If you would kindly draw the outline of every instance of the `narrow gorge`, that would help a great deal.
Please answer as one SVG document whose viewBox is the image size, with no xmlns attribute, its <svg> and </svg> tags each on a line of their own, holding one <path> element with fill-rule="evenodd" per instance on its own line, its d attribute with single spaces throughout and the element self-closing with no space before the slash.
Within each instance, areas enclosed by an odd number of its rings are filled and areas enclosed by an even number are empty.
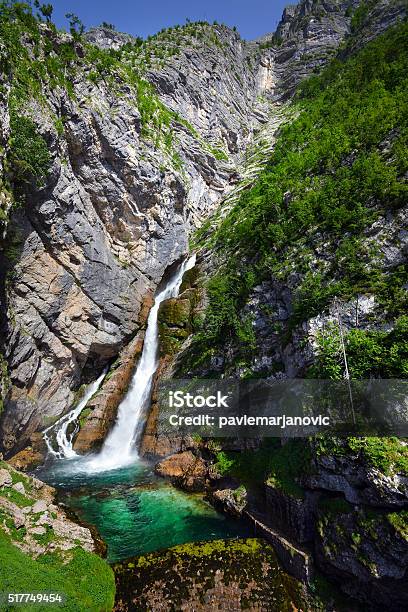
<svg viewBox="0 0 408 612">
<path fill-rule="evenodd" d="M 161 431 L 160 385 L 179 380 L 188 381 L 392 380 L 404 382 L 408 374 L 408 184 L 408 33 L 406 0 L 302 0 L 286 8 L 276 30 L 249 42 L 229 26 L 201 21 L 164 29 L 144 40 L 116 30 L 107 24 L 84 31 L 79 22 L 71 19 L 70 34 L 55 28 L 45 5 L 0 1 L 0 559 L 16 568 L 29 564 L 27 576 L 12 579 L 0 568 L 1 588 L 29 589 L 31 579 L 47 569 L 36 591 L 49 590 L 63 566 L 67 574 L 66 601 L 60 604 L 66 610 L 271 610 L 402 611 L 408 607 L 408 451 L 406 436 L 326 435 L 280 439 L 186 435 L 181 428 L 169 436 Z M 85 574 L 86 584 L 76 587 L 75 576 Z M 407 415 L 406 395 L 397 408 Z M 98 575 L 95 593 L 88 582 Z"/>
</svg>

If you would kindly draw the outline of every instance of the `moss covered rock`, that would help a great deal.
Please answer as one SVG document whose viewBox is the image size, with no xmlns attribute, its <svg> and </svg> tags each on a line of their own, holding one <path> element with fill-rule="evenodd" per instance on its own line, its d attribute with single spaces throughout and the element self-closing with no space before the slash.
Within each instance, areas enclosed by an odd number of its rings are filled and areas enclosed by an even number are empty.
<svg viewBox="0 0 408 612">
<path fill-rule="evenodd" d="M 223 609 L 234 610 L 248 609 L 280 612 L 309 609 L 301 584 L 280 569 L 273 548 L 264 541 L 257 539 L 245 539 L 243 540 L 218 540 L 210 542 L 192 543 L 174 547 L 165 551 L 134 558 L 114 566 L 117 587 L 116 608 L 122 610 L 194 610 L 198 611 Z"/>
<path fill-rule="evenodd" d="M 189 283 L 193 282 L 194 276 L 185 282 L 187 286 L 178 298 L 171 298 L 161 303 L 158 315 L 160 343 L 160 356 L 173 355 L 180 351 L 182 344 L 197 327 L 197 318 L 199 315 L 202 296 L 202 289 L 195 287 L 191 287 Z"/>
<path fill-rule="evenodd" d="M 323 504 L 318 522 L 315 543 L 318 567 L 327 575 L 337 580 L 343 592 L 364 602 L 371 609 L 403 610 L 408 608 L 408 593 L 406 587 L 406 574 L 408 562 L 408 540 L 407 515 L 406 511 L 387 513 L 360 508 L 359 513 L 355 512 L 353 506 L 342 503 L 340 498 L 329 503 Z"/>
</svg>

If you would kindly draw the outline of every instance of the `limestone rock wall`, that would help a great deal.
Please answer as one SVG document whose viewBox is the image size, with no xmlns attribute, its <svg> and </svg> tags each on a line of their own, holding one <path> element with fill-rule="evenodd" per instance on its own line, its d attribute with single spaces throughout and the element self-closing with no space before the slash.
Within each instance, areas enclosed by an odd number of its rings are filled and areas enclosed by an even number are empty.
<svg viewBox="0 0 408 612">
<path fill-rule="evenodd" d="M 47 143 L 52 159 L 51 171 L 45 186 L 30 193 L 25 209 L 13 213 L 7 238 L 14 250 L 14 262 L 8 278 L 7 293 L 2 300 L 4 352 L 8 362 L 12 386 L 5 405 L 0 428 L 0 443 L 4 451 L 17 450 L 27 444 L 32 433 L 45 427 L 70 407 L 80 384 L 96 376 L 106 364 L 112 361 L 140 328 L 139 315 L 144 295 L 155 289 L 167 267 L 188 251 L 188 232 L 199 223 L 216 204 L 222 192 L 228 189 L 238 155 L 263 116 L 258 107 L 256 81 L 257 63 L 247 64 L 245 44 L 235 32 L 221 26 L 213 28 L 213 44 L 189 45 L 181 49 L 177 57 L 146 74 L 164 103 L 182 118 L 173 127 L 173 148 L 178 157 L 177 162 L 155 140 L 144 135 L 140 111 L 132 89 L 123 87 L 119 95 L 106 81 L 92 82 L 88 77 L 89 67 L 78 73 L 74 83 L 75 97 L 59 89 L 46 92 L 48 107 L 33 101 L 26 110 Z M 114 48 L 126 41 L 111 31 L 108 39 L 95 31 L 87 38 L 96 44 Z M 3 97 L 0 101 L 3 132 L 7 127 L 7 100 Z M 63 117 L 63 132 L 55 126 L 54 115 Z M 53 42 L 59 44 L 58 35 L 44 29 L 44 35 L 56 37 Z"/>
</svg>

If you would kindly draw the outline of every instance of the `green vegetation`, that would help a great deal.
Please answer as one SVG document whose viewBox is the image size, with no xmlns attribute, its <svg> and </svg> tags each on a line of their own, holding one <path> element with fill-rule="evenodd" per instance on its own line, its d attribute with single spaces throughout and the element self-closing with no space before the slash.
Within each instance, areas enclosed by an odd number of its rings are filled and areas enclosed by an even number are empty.
<svg viewBox="0 0 408 612">
<path fill-rule="evenodd" d="M 391 513 L 386 516 L 390 524 L 394 527 L 395 531 L 401 535 L 408 542 L 408 511 L 404 510 L 403 511 Z"/>
<path fill-rule="evenodd" d="M 37 188 L 44 186 L 50 165 L 51 161 L 46 141 L 38 132 L 36 124 L 29 118 L 18 114 L 13 110 L 10 115 L 10 150 L 8 157 L 14 185 L 21 186 L 27 183 L 34 182 Z"/>
<path fill-rule="evenodd" d="M 215 464 L 214 464 L 218 474 L 222 476 L 228 474 L 234 465 L 236 460 L 229 457 L 224 451 L 221 451 L 216 454 L 216 460 Z"/>
<path fill-rule="evenodd" d="M 4 398 L 8 389 L 9 383 L 8 371 L 7 362 L 0 351 L 0 416 L 3 410 L 3 404 Z"/>
<path fill-rule="evenodd" d="M 274 33 L 271 37 L 271 38 L 259 44 L 259 48 L 262 50 L 275 47 L 279 47 L 283 44 L 283 40 L 278 34 Z"/>
<path fill-rule="evenodd" d="M 373 8 L 377 2 L 377 0 L 363 0 L 357 8 L 352 12 L 351 19 L 351 30 L 353 34 L 359 31 L 361 27 L 365 22 L 371 8 Z"/>
<path fill-rule="evenodd" d="M 388 476 L 396 473 L 408 475 L 408 454 L 404 441 L 394 437 L 350 437 L 346 439 L 339 439 L 334 437 L 320 436 L 314 440 L 315 452 L 319 455 L 356 456 L 369 465 L 376 468 Z"/>
<path fill-rule="evenodd" d="M 62 559 L 55 553 L 40 556 L 36 559 L 32 559 L 11 543 L 8 537 L 0 530 L 0 589 L 3 593 L 12 592 L 46 592 L 59 593 L 66 596 L 66 601 L 57 608 L 74 612 L 81 612 L 86 609 L 95 612 L 109 611 L 113 608 L 115 588 L 113 572 L 104 560 L 79 548 L 74 549 L 71 554 L 67 553 L 67 559 Z M 50 606 L 43 606 L 26 604 L 23 608 L 28 611 L 35 610 L 48 610 Z M 6 606 L 1 608 L 6 611 L 15 608 Z"/>
<path fill-rule="evenodd" d="M 145 41 L 138 37 L 135 42 L 128 42 L 118 51 L 118 55 L 130 66 L 135 69 L 140 73 L 144 73 L 149 69 L 162 67 L 167 60 L 177 57 L 183 47 L 188 46 L 193 48 L 201 48 L 204 43 L 210 46 L 222 47 L 222 44 L 214 27 L 210 26 L 207 21 L 199 21 L 195 22 L 189 22 L 182 26 L 179 25 L 174 27 L 165 28 L 153 36 L 148 36 Z"/>
<path fill-rule="evenodd" d="M 404 315 L 397 319 L 395 326 L 391 331 L 366 331 L 358 329 L 352 329 L 345 334 L 345 344 L 350 375 L 352 379 L 363 379 L 372 376 L 383 378 L 408 378 L 408 316 Z M 340 380 L 344 377 L 344 360 L 342 350 L 340 333 L 337 324 L 321 332 L 317 338 L 318 344 L 316 363 L 310 369 L 308 374 L 313 378 L 326 378 Z"/>
<path fill-rule="evenodd" d="M 197 543 L 193 542 L 175 546 L 168 550 L 170 554 L 179 558 L 183 558 L 184 556 L 200 558 L 223 552 L 232 552 L 248 554 L 257 554 L 261 549 L 261 542 L 253 538 L 244 540 L 215 540 L 207 542 Z M 139 557 L 138 556 L 136 565 L 139 567 L 147 567 L 155 562 L 158 557 L 158 553 L 152 553 L 148 555 Z"/>
<path fill-rule="evenodd" d="M 36 15 L 29 3 L 0 0 L 0 38 L 2 42 L 0 69 L 2 73 L 10 75 L 11 86 L 9 100 L 11 110 L 11 147 L 9 163 L 12 177 L 18 185 L 14 200 L 21 201 L 23 184 L 35 183 L 38 188 L 44 185 L 50 161 L 47 143 L 38 133 L 35 123 L 27 116 L 31 101 L 36 100 L 43 108 L 44 113 L 52 117 L 54 112 L 49 106 L 46 91 L 62 87 L 71 98 L 75 98 L 73 83 L 80 73 L 96 84 L 102 81 L 119 96 L 131 86 L 140 113 L 141 137 L 160 147 L 176 170 L 182 170 L 182 160 L 176 151 L 175 126 L 182 125 L 196 137 L 198 136 L 190 124 L 161 102 L 152 86 L 144 76 L 148 69 L 161 68 L 167 60 L 179 54 L 181 48 L 187 45 L 200 47 L 204 44 L 222 46 L 215 29 L 205 22 L 189 23 L 184 26 L 165 29 L 144 41 L 139 38 L 122 46 L 119 50 L 104 50 L 87 43 L 83 37 L 83 25 L 75 14 L 67 13 L 72 39 L 63 41 L 51 20 L 52 6 L 35 2 Z M 217 159 L 226 159 L 226 154 L 222 150 L 202 141 L 202 145 Z M 62 137 L 64 131 L 64 116 L 53 119 L 57 134 Z M 110 29 L 115 29 L 111 24 L 102 24 Z M 46 21 L 46 30 L 42 25 L 43 17 Z"/>
<path fill-rule="evenodd" d="M 52 23 L 48 24 L 50 35 L 46 36 L 42 35 L 39 28 L 40 20 L 33 14 L 29 4 L 21 2 L 9 2 L 2 0 L 0 4 L 0 37 L 4 46 L 0 61 L 0 71 L 11 76 L 10 104 L 15 109 L 22 108 L 25 103 L 32 99 L 37 99 L 46 104 L 45 89 L 47 85 L 51 88 L 63 87 L 72 95 L 73 91 L 72 82 L 79 60 L 73 43 L 64 42 L 60 45 L 57 52 L 53 49 L 52 36 L 56 36 L 56 29 Z"/>
<path fill-rule="evenodd" d="M 159 99 L 152 86 L 145 78 L 147 71 L 162 68 L 168 60 L 172 60 L 179 55 L 182 48 L 187 46 L 201 48 L 203 44 L 222 46 L 215 30 L 206 22 L 202 21 L 174 27 L 162 29 L 159 33 L 146 39 L 136 38 L 134 42 L 127 42 L 117 50 L 112 49 L 104 50 L 92 45 L 86 45 L 87 52 L 84 61 L 92 67 L 88 78 L 95 83 L 103 80 L 116 90 L 121 83 L 130 85 L 135 88 L 138 108 L 141 114 L 142 137 L 151 140 L 168 152 L 176 168 L 181 170 L 181 161 L 174 152 L 174 126 L 178 124 L 183 125 L 193 136 L 197 138 L 205 149 L 218 160 L 229 159 L 224 151 L 205 142 L 191 125 L 177 113 L 167 108 Z"/>
<path fill-rule="evenodd" d="M 394 212 L 406 201 L 408 190 L 406 175 L 408 165 L 406 101 L 408 97 L 408 24 L 402 23 L 371 42 L 354 57 L 333 60 L 320 76 L 312 76 L 301 88 L 297 96 L 298 118 L 282 129 L 269 163 L 254 186 L 243 192 L 237 204 L 219 224 L 212 236 L 211 245 L 219 255 L 221 265 L 208 285 L 209 303 L 203 329 L 196 337 L 193 364 L 205 360 L 215 347 L 222 347 L 228 340 L 242 356 L 253 353 L 254 340 L 251 322 L 240 313 L 252 289 L 264 279 L 274 277 L 284 282 L 290 274 L 298 273 L 303 279 L 298 288 L 290 328 L 322 311 L 333 298 L 351 299 L 359 293 L 374 293 L 385 310 L 385 318 L 391 320 L 404 314 L 407 303 L 405 286 L 407 275 L 405 266 L 391 271 L 394 283 L 383 273 L 381 257 L 364 238 L 364 230 L 387 211 Z M 400 376 L 406 373 L 406 322 L 402 317 L 394 333 L 381 335 L 358 333 L 350 335 L 349 341 L 355 353 L 355 372 L 371 372 L 368 361 L 376 352 L 378 343 L 384 357 L 398 354 L 387 367 L 387 375 Z M 323 244 L 327 253 L 324 266 L 311 265 L 313 248 Z"/>
<path fill-rule="evenodd" d="M 217 453 L 215 467 L 220 475 L 229 475 L 236 478 L 247 487 L 261 486 L 266 482 L 271 486 L 278 488 L 295 497 L 302 497 L 302 490 L 295 480 L 310 469 L 310 460 L 311 456 L 309 446 L 301 440 L 290 440 L 281 447 L 280 440 L 272 439 L 264 442 L 260 449 L 255 451 L 233 452 L 222 451 Z"/>
<path fill-rule="evenodd" d="M 13 519 L 6 511 L 0 510 L 0 593 L 14 592 L 46 592 L 59 593 L 66 596 L 66 601 L 57 609 L 79 612 L 90 610 L 95 612 L 110 611 L 113 606 L 115 589 L 113 573 L 107 562 L 94 554 L 88 553 L 79 547 L 68 551 L 56 550 L 55 552 L 43 554 L 34 559 L 19 549 L 15 544 L 26 539 L 26 527 L 16 528 Z M 30 478 L 15 470 L 5 462 L 0 461 L 0 468 L 6 469 L 11 475 L 13 484 L 20 483 L 24 485 L 25 493 L 23 494 L 10 487 L 0 488 L 0 495 L 21 508 L 33 505 L 38 498 L 34 494 Z M 32 536 L 39 544 L 46 545 L 59 539 L 47 524 L 45 534 L 33 534 Z M 46 610 L 50 607 L 26 604 L 23 609 L 32 610 Z M 1 610 L 11 610 L 15 607 L 5 605 Z M 35 520 L 40 515 L 33 515 Z M 0 606 L 5 602 L 1 601 Z"/>
</svg>

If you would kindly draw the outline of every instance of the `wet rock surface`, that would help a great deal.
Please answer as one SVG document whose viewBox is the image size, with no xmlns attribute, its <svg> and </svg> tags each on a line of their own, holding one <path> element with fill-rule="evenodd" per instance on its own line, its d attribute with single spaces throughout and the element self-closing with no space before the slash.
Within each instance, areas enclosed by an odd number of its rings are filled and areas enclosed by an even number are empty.
<svg viewBox="0 0 408 612">
<path fill-rule="evenodd" d="M 247 505 L 247 493 L 244 487 L 237 487 L 234 489 L 227 488 L 223 489 L 217 489 L 209 492 L 208 498 L 214 506 L 231 515 L 237 517 L 242 517 L 244 511 Z"/>
<path fill-rule="evenodd" d="M 74 446 L 75 451 L 82 454 L 98 449 L 115 422 L 118 405 L 126 393 L 143 347 L 143 332 L 140 332 L 121 352 L 115 364 L 111 369 L 109 374 L 98 393 L 89 401 L 86 408 L 80 416 L 79 431 L 75 437 Z"/>
</svg>

